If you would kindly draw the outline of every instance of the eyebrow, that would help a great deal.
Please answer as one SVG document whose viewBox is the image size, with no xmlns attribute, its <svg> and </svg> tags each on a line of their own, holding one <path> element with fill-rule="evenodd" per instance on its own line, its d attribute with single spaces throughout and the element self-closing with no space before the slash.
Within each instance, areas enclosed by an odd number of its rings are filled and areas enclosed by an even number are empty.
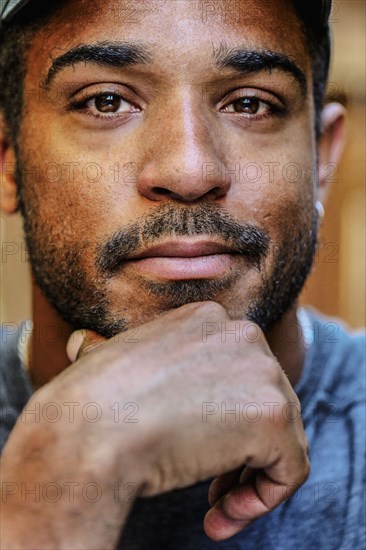
<svg viewBox="0 0 366 550">
<path fill-rule="evenodd" d="M 99 42 L 95 44 L 81 44 L 53 59 L 52 64 L 43 82 L 45 89 L 49 88 L 58 73 L 65 69 L 78 63 L 90 63 L 113 68 L 122 68 L 139 64 L 145 64 L 151 60 L 151 54 L 148 47 L 137 43 L 123 42 Z M 254 74 L 264 71 L 280 70 L 293 76 L 298 83 L 304 96 L 307 94 L 307 80 L 304 73 L 291 58 L 283 54 L 267 50 L 250 50 L 243 48 L 228 48 L 224 42 L 214 52 L 214 60 L 219 69 L 232 69 L 240 74 Z"/>
<path fill-rule="evenodd" d="M 121 68 L 138 64 L 144 64 L 151 58 L 147 47 L 139 44 L 128 43 L 99 42 L 95 44 L 82 44 L 73 48 L 61 55 L 53 59 L 52 64 L 43 82 L 43 87 L 49 88 L 57 74 L 63 70 L 78 63 L 91 63 L 106 67 Z"/>
<path fill-rule="evenodd" d="M 252 50 L 237 48 L 228 48 L 225 44 L 221 44 L 219 48 L 214 53 L 214 57 L 217 65 L 220 69 L 227 68 L 232 69 L 241 74 L 255 74 L 264 71 L 270 72 L 276 69 L 289 74 L 294 77 L 300 87 L 302 93 L 305 97 L 307 93 L 307 79 L 305 74 L 291 58 L 281 53 L 274 52 L 269 50 Z"/>
</svg>

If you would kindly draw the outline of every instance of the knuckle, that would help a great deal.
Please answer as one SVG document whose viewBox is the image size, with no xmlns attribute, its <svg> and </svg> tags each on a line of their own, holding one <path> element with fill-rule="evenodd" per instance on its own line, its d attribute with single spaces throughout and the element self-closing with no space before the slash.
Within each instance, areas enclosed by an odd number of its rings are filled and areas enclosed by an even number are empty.
<svg viewBox="0 0 366 550">
<path fill-rule="evenodd" d="M 300 471 L 299 472 L 299 477 L 298 482 L 301 484 L 305 483 L 305 482 L 309 477 L 311 468 L 309 459 L 306 452 L 303 456 L 302 459 L 302 467 Z"/>
<path fill-rule="evenodd" d="M 257 354 L 257 359 L 255 362 L 257 374 L 262 380 L 262 384 L 266 386 L 277 395 L 283 399 L 286 399 L 286 390 L 285 379 L 286 375 L 273 355 L 269 356 L 265 354 L 262 351 Z"/>
<path fill-rule="evenodd" d="M 242 334 L 247 341 L 254 344 L 261 345 L 261 346 L 265 345 L 265 349 L 267 349 L 268 345 L 265 337 L 263 332 L 259 326 L 252 321 L 246 320 L 242 322 Z"/>
<path fill-rule="evenodd" d="M 214 302 L 192 302 L 175 309 L 169 311 L 163 316 L 162 321 L 166 323 L 168 320 L 172 323 L 185 323 L 185 326 L 192 328 L 192 323 L 201 323 L 205 321 L 215 321 L 224 318 L 225 310 L 222 306 Z"/>
<path fill-rule="evenodd" d="M 223 316 L 227 317 L 227 314 L 225 308 L 220 304 L 216 302 L 212 301 L 205 301 L 203 302 L 198 302 L 196 303 L 198 311 L 201 313 L 206 314 L 215 314 L 219 316 Z"/>
<path fill-rule="evenodd" d="M 87 342 L 83 343 L 78 352 L 76 358 L 77 360 L 80 359 L 88 354 L 93 351 L 100 347 L 105 343 L 101 341 L 98 342 Z"/>
</svg>

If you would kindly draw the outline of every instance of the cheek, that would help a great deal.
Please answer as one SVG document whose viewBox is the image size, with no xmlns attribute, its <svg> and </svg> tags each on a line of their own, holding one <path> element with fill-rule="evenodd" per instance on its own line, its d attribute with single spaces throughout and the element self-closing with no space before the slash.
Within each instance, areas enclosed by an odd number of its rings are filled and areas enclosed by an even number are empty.
<svg viewBox="0 0 366 550">
<path fill-rule="evenodd" d="M 100 236 L 107 234 L 133 218 L 134 180 L 136 176 L 137 163 L 131 161 L 131 157 L 127 151 L 124 158 L 121 154 L 112 154 L 110 149 L 90 150 L 69 138 L 67 139 L 51 125 L 46 140 L 42 136 L 34 136 L 34 140 L 25 130 L 22 136 L 22 142 L 26 145 L 22 159 L 25 198 L 27 202 L 37 208 L 40 223 L 62 231 L 65 240 L 67 235 L 75 236 L 79 233 L 85 239 L 95 240 Z"/>
<path fill-rule="evenodd" d="M 301 176 L 298 166 L 294 171 L 290 179 L 285 177 L 277 180 L 269 184 L 264 184 L 260 192 L 257 192 L 253 208 L 256 212 L 257 219 L 262 228 L 268 232 L 272 240 L 279 243 L 289 237 L 296 235 L 300 227 L 305 227 L 311 225 L 313 207 L 313 201 L 312 184 L 305 172 Z M 296 172 L 300 175 L 295 176 Z"/>
<path fill-rule="evenodd" d="M 299 135 L 292 138 L 288 135 L 271 137 L 271 140 L 265 138 L 253 144 L 247 143 L 245 149 L 236 147 L 232 152 L 231 157 L 226 163 L 230 167 L 235 182 L 230 191 L 230 196 L 235 208 L 240 214 L 240 218 L 256 223 L 268 232 L 271 238 L 275 240 L 282 239 L 283 235 L 294 225 L 311 223 L 314 199 L 315 161 L 309 128 L 305 125 L 299 128 Z"/>
</svg>

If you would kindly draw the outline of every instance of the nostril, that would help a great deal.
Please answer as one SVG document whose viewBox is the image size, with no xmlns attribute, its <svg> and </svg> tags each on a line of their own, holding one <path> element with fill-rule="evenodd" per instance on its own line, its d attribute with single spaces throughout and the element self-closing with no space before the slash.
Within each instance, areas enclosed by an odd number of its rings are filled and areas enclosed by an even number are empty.
<svg viewBox="0 0 366 550">
<path fill-rule="evenodd" d="M 217 186 L 218 187 L 215 187 L 206 192 L 201 198 L 210 199 L 215 199 L 223 197 L 225 194 L 226 196 L 227 191 L 225 188 Z"/>
<path fill-rule="evenodd" d="M 154 187 L 153 190 L 153 192 L 159 195 L 161 195 L 165 196 L 171 194 L 171 191 L 169 189 L 160 187 Z"/>
<path fill-rule="evenodd" d="M 193 202 L 199 200 L 203 198 L 219 198 L 227 193 L 224 188 L 217 186 L 203 194 L 199 193 L 201 192 L 195 193 L 193 190 L 190 194 L 187 191 L 183 194 L 179 194 L 170 189 L 166 187 L 152 187 L 151 191 L 155 197 L 160 196 L 167 196 L 173 200 L 178 200 L 184 202 Z"/>
</svg>

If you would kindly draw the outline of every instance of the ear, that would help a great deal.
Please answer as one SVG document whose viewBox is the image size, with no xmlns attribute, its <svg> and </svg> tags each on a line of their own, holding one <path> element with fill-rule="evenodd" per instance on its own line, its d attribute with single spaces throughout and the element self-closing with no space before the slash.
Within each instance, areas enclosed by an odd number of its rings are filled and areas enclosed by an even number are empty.
<svg viewBox="0 0 366 550">
<path fill-rule="evenodd" d="M 0 115 L 0 165 L 1 169 L 0 190 L 0 206 L 2 211 L 8 214 L 14 213 L 18 210 L 17 189 L 15 178 L 16 157 L 14 149 L 6 138 L 6 134 L 4 120 L 2 115 Z"/>
<path fill-rule="evenodd" d="M 319 183 L 317 193 L 317 200 L 323 203 L 326 197 L 332 178 L 329 174 L 334 172 L 331 168 L 338 164 L 343 150 L 345 138 L 345 116 L 346 112 L 344 107 L 338 103 L 333 102 L 325 105 L 322 112 L 321 119 L 321 133 L 318 145 L 319 175 L 318 179 Z"/>
</svg>

